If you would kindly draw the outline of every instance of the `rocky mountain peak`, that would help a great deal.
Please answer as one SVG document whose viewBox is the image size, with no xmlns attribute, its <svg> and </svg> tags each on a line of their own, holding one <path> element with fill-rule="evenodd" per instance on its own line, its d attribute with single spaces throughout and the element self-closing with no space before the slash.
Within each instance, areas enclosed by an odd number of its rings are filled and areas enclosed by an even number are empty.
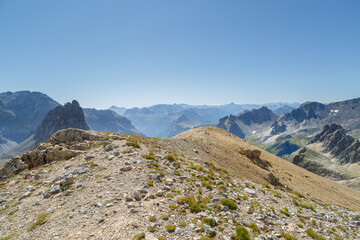
<svg viewBox="0 0 360 240">
<path fill-rule="evenodd" d="M 316 135 L 309 143 L 309 144 L 319 142 L 326 142 L 336 144 L 336 143 L 340 137 L 341 138 L 344 137 L 346 134 L 345 130 L 342 127 L 342 126 L 336 124 L 333 124 L 329 125 L 325 125 L 322 132 Z"/>
<path fill-rule="evenodd" d="M 76 128 L 80 129 L 89 130 L 89 128 L 86 123 L 83 111 L 79 103 L 75 100 L 73 100 L 72 103 L 67 103 L 63 106 L 59 106 L 52 110 L 46 115 L 44 119 L 37 128 L 33 131 L 31 135 L 34 134 L 36 141 L 39 142 L 43 141 L 49 138 L 51 135 L 59 130 L 69 128 Z"/>
<path fill-rule="evenodd" d="M 340 164 L 354 163 L 360 161 L 360 142 L 352 137 L 346 134 L 345 130 L 339 125 L 335 124 L 331 124 L 324 127 L 322 132 L 315 136 L 314 139 L 309 142 L 309 144 L 316 143 L 322 143 L 322 148 L 323 153 L 329 153 L 338 159 Z"/>
<path fill-rule="evenodd" d="M 239 115 L 238 118 L 240 120 L 245 124 L 247 125 L 251 125 L 253 123 L 261 124 L 265 122 L 271 121 L 275 121 L 278 117 L 279 116 L 275 114 L 265 106 L 262 107 L 258 109 L 254 109 L 250 111 Z"/>
</svg>

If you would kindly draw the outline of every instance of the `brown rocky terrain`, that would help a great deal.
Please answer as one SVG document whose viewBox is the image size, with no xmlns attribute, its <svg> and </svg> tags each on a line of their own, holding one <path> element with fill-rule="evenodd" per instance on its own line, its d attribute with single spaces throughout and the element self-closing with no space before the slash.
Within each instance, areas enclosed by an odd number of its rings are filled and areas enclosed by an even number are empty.
<svg viewBox="0 0 360 240">
<path fill-rule="evenodd" d="M 0 239 L 184 239 L 360 239 L 360 193 L 318 176 L 259 149 L 223 130 L 211 127 L 205 127 L 190 130 L 171 139 L 146 138 L 135 135 L 115 133 L 102 133 L 72 129 L 62 130 L 53 135 L 47 142 L 38 144 L 33 150 L 15 158 L 4 167 L 0 174 L 8 177 L 0 183 Z"/>
</svg>

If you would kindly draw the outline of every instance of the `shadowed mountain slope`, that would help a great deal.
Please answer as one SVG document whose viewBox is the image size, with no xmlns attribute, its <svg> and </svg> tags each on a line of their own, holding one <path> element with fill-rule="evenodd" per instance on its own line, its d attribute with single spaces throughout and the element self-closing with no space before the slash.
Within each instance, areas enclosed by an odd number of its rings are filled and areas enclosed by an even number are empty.
<svg viewBox="0 0 360 240">
<path fill-rule="evenodd" d="M 0 135 L 3 140 L 0 143 L 0 153 L 6 152 L 10 148 L 14 146 L 14 142 L 19 143 L 25 140 L 33 129 L 40 123 L 49 111 L 60 105 L 58 103 L 43 93 L 26 91 L 21 91 L 17 92 L 10 92 L 0 93 Z"/>
<path fill-rule="evenodd" d="M 83 110 L 86 122 L 89 126 L 91 130 L 97 131 L 110 132 L 119 132 L 124 133 L 141 134 L 132 124 L 128 119 L 120 115 L 113 111 L 109 110 L 101 110 L 85 108 Z"/>
<path fill-rule="evenodd" d="M 40 142 L 45 141 L 53 134 L 59 130 L 69 128 L 76 128 L 80 129 L 89 130 L 89 128 L 85 121 L 84 113 L 78 102 L 75 100 L 71 103 L 67 103 L 63 106 L 59 106 L 52 110 L 48 112 L 48 113 L 43 120 L 30 134 L 24 141 L 16 146 L 5 153 L 0 155 L 0 161 L 5 161 L 10 159 L 10 158 L 29 150 L 33 147 Z"/>
</svg>

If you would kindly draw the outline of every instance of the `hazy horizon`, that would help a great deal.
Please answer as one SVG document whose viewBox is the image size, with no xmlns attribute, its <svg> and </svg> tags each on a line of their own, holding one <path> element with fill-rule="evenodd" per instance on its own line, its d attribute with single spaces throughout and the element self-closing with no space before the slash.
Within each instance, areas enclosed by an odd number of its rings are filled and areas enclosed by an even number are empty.
<svg viewBox="0 0 360 240">
<path fill-rule="evenodd" d="M 94 0 L 62 1 L 20 1 L 2 0 L 0 4 L 0 92 L 27 90 L 43 92 L 62 104 L 77 99 L 83 107 L 105 109 L 111 106 L 138 107 L 159 104 L 183 103 L 194 105 L 214 105 L 234 102 L 240 104 L 260 104 L 272 102 L 297 102 L 316 101 L 325 103 L 345 100 L 359 97 L 360 78 L 360 27 L 360 2 L 352 0 L 343 2 L 333 0 L 311 1 L 228 1 L 224 2 L 208 0 L 190 1 L 102 1 Z"/>
</svg>

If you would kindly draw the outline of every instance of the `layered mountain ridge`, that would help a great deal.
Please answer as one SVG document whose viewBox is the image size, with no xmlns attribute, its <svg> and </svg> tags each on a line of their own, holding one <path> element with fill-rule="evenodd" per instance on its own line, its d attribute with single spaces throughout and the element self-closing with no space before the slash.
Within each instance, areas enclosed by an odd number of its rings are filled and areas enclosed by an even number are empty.
<svg viewBox="0 0 360 240">
<path fill-rule="evenodd" d="M 293 163 L 322 176 L 331 178 L 351 187 L 360 189 L 360 142 L 347 134 L 341 126 L 336 124 L 332 124 L 324 127 L 322 132 L 318 134 L 309 142 L 307 146 L 292 154 L 293 159 L 292 160 Z"/>
<path fill-rule="evenodd" d="M 287 103 L 270 103 L 262 105 L 256 104 L 238 104 L 230 103 L 232 104 L 218 105 L 213 105 L 215 106 L 207 105 L 198 106 L 183 104 L 159 104 L 148 107 L 127 109 L 124 113 L 123 109 L 112 106 L 110 109 L 120 109 L 119 113 L 123 112 L 123 115 L 129 119 L 134 125 L 138 129 L 147 136 L 156 137 L 170 137 L 181 131 L 189 130 L 193 127 L 204 126 L 215 126 L 220 118 L 229 115 L 235 115 L 256 108 L 261 108 L 262 106 L 266 106 L 270 109 L 284 113 L 286 113 L 294 109 L 300 104 L 294 103 L 293 104 Z M 179 124 L 178 119 L 182 117 L 184 115 L 189 119 L 186 121 L 181 120 L 182 124 Z"/>
</svg>

